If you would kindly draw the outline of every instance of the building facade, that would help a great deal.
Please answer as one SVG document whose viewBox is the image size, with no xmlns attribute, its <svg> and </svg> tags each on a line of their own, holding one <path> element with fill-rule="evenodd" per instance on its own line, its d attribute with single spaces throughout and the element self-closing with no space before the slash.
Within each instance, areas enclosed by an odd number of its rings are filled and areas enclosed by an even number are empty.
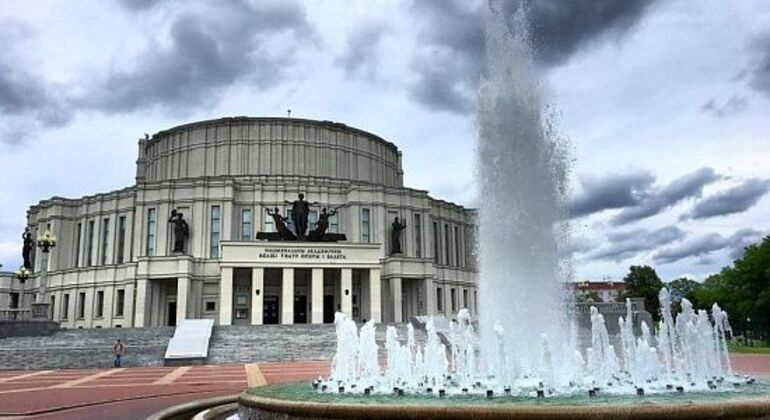
<svg viewBox="0 0 770 420">
<path fill-rule="evenodd" d="M 75 199 L 53 197 L 29 208 L 27 222 L 35 237 L 48 228 L 59 238 L 45 268 L 36 257 L 34 277 L 27 281 L 28 293 L 39 292 L 40 272 L 46 270 L 45 302 L 51 303 L 52 318 L 67 328 L 138 327 L 173 325 L 185 318 L 212 318 L 219 324 L 332 323 L 335 311 L 343 311 L 360 321 L 403 322 L 416 315 L 443 314 L 451 318 L 463 306 L 476 315 L 476 279 L 473 254 L 475 213 L 468 208 L 430 197 L 428 192 L 404 187 L 400 152 L 396 146 L 373 134 L 338 123 L 290 118 L 256 118 L 238 117 L 198 122 L 171 128 L 140 140 L 134 187 Z M 265 210 L 277 208 L 285 215 L 300 192 L 312 203 L 309 218 L 311 230 L 323 206 L 338 211 L 329 221 L 328 232 L 345 233 L 347 240 L 339 242 L 264 241 L 255 239 L 258 231 L 272 232 L 276 228 Z M 185 253 L 173 253 L 173 225 L 168 221 L 172 208 L 182 212 L 190 228 Z M 397 216 L 407 225 L 401 234 L 401 254 L 391 255 L 391 225 Z"/>
</svg>

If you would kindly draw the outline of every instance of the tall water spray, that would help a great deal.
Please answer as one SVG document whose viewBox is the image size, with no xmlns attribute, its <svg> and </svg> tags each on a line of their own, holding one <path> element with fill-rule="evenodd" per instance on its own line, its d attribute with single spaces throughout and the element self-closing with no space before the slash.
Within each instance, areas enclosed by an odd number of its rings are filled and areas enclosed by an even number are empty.
<svg viewBox="0 0 770 420">
<path fill-rule="evenodd" d="M 507 339 L 506 348 L 513 352 L 524 371 L 536 372 L 542 369 L 543 344 L 539 338 L 544 334 L 547 343 L 567 343 L 569 336 L 564 316 L 562 277 L 558 246 L 563 231 L 564 209 L 563 199 L 566 185 L 566 158 L 545 117 L 542 95 L 525 13 L 520 9 L 513 17 L 513 25 L 506 24 L 507 17 L 498 2 L 490 2 L 486 34 L 486 69 L 479 92 L 477 164 L 477 177 L 481 196 L 479 202 L 479 308 L 483 342 L 482 352 L 489 351 L 494 344 L 494 325 L 498 321 L 505 331 Z"/>
</svg>

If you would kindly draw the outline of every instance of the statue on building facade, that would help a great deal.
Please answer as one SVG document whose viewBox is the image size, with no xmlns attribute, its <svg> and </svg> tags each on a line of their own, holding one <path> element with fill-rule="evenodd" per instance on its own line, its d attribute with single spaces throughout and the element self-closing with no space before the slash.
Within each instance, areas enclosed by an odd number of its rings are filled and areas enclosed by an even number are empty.
<svg viewBox="0 0 770 420">
<path fill-rule="evenodd" d="M 173 253 L 185 253 L 185 242 L 189 234 L 189 226 L 183 218 L 183 213 L 179 212 L 175 209 L 172 209 L 169 223 L 173 223 L 174 227 L 174 242 Z"/>
<path fill-rule="evenodd" d="M 399 221 L 399 217 L 395 217 L 393 224 L 392 222 L 391 243 L 391 255 L 396 254 L 402 254 L 401 241 L 401 231 L 405 229 L 407 226 Z"/>
<path fill-rule="evenodd" d="M 292 202 L 290 201 L 285 201 L 285 203 L 292 205 L 291 214 L 291 218 L 297 238 L 301 240 L 305 238 L 308 226 L 309 204 L 308 202 L 304 200 L 304 193 L 298 193 L 298 199 Z"/>
<path fill-rule="evenodd" d="M 276 229 L 280 236 L 281 240 L 296 240 L 297 238 L 294 233 L 291 232 L 286 225 L 287 218 L 281 215 L 279 210 L 276 206 L 272 212 L 268 207 L 266 210 L 267 214 L 273 218 L 274 224 Z M 299 197 L 302 197 L 301 193 Z"/>
<path fill-rule="evenodd" d="M 337 214 L 336 209 L 333 209 L 329 212 L 327 212 L 327 208 L 323 207 L 319 215 L 319 219 L 316 224 L 316 228 L 310 233 L 310 239 L 313 241 L 321 241 L 324 237 L 329 226 L 329 218 Z"/>
<path fill-rule="evenodd" d="M 22 235 L 23 243 L 22 251 L 23 263 L 23 267 L 27 268 L 28 270 L 32 270 L 34 265 L 33 254 L 35 244 L 33 236 L 28 227 L 26 227 Z"/>
</svg>

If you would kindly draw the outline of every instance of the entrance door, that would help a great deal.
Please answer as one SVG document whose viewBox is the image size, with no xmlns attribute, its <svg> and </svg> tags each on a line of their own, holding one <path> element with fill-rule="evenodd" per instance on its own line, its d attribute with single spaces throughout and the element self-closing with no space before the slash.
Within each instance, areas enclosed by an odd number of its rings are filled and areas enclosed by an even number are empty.
<svg viewBox="0 0 770 420">
<path fill-rule="evenodd" d="M 168 302 L 168 307 L 167 318 L 168 322 L 167 325 L 170 326 L 176 326 L 177 304 L 178 303 L 174 301 L 172 302 Z"/>
<path fill-rule="evenodd" d="M 278 296 L 265 296 L 263 304 L 263 324 L 279 324 L 279 300 Z"/>
<path fill-rule="evenodd" d="M 334 295 L 324 295 L 323 300 L 323 323 L 334 323 Z"/>
<path fill-rule="evenodd" d="M 307 296 L 294 296 L 294 311 L 293 324 L 302 324 L 307 323 Z"/>
</svg>

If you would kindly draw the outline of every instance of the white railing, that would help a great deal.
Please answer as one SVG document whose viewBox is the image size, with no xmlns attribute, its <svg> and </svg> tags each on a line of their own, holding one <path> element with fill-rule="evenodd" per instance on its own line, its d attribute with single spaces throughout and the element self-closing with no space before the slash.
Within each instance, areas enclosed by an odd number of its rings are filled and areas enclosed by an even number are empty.
<svg viewBox="0 0 770 420">
<path fill-rule="evenodd" d="M 32 313 L 30 309 L 0 309 L 0 321 L 28 321 L 32 319 Z"/>
</svg>

